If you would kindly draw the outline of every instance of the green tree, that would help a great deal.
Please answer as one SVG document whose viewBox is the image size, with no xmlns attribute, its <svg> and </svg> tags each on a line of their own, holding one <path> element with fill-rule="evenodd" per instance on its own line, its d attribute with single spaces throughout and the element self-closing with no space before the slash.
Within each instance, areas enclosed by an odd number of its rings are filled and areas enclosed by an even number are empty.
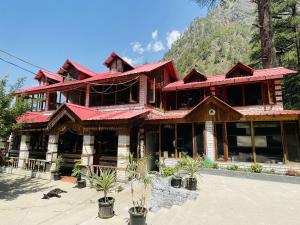
<svg viewBox="0 0 300 225">
<path fill-rule="evenodd" d="M 14 94 L 14 92 L 22 87 L 25 80 L 24 78 L 18 80 L 15 84 L 11 85 L 8 84 L 8 80 L 7 76 L 3 76 L 5 77 L 0 78 L 0 137 L 3 138 L 7 138 L 11 133 L 12 132 L 19 127 L 21 126 L 16 123 L 16 121 L 17 117 L 28 110 L 29 106 L 28 101 L 24 101 L 24 96 L 19 96 L 16 100 Z"/>
</svg>

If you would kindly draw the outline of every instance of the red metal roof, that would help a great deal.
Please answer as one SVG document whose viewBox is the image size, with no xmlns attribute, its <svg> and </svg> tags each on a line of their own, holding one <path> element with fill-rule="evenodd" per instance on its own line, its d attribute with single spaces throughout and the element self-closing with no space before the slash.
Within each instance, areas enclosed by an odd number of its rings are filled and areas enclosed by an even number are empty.
<svg viewBox="0 0 300 225">
<path fill-rule="evenodd" d="M 17 119 L 17 123 L 29 124 L 46 122 L 52 119 L 56 112 L 62 107 L 66 107 L 70 110 L 82 121 L 104 121 L 125 120 L 132 119 L 138 117 L 147 115 L 150 111 L 149 109 L 127 110 L 102 111 L 90 108 L 69 103 L 66 103 L 51 115 L 47 115 L 47 113 L 43 112 L 27 112 L 23 114 Z"/>
<path fill-rule="evenodd" d="M 21 123 L 25 124 L 34 123 L 40 123 L 47 122 L 49 117 L 49 115 L 46 115 L 42 112 L 27 112 L 21 115 L 21 116 L 17 118 L 17 123 L 21 124 Z"/>
<path fill-rule="evenodd" d="M 181 80 L 171 83 L 167 85 L 163 88 L 163 91 L 169 91 L 180 90 L 198 88 L 203 87 L 207 87 L 221 85 L 230 84 L 241 83 L 245 83 L 249 82 L 256 81 L 271 79 L 278 79 L 283 78 L 283 76 L 299 73 L 297 71 L 288 69 L 283 67 L 277 67 L 275 68 L 265 69 L 259 70 L 255 70 L 251 76 L 238 77 L 232 78 L 225 78 L 225 73 L 224 75 L 212 76 L 208 76 L 206 81 L 200 82 L 193 82 L 185 84 L 184 84 L 183 80 Z"/>
<path fill-rule="evenodd" d="M 104 81 L 108 80 L 112 80 L 115 78 L 120 78 L 125 77 L 131 75 L 141 75 L 139 74 L 150 72 L 162 66 L 166 65 L 170 65 L 174 69 L 172 61 L 162 61 L 164 62 L 160 62 L 151 64 L 147 64 L 139 66 L 132 70 L 126 72 L 120 73 L 122 72 L 113 72 L 115 73 L 107 72 L 103 72 L 98 74 L 94 76 L 83 80 L 79 80 L 60 83 L 49 85 L 37 86 L 21 90 L 22 91 L 17 91 L 16 94 L 25 93 L 37 93 L 41 91 L 52 90 L 58 90 L 56 89 L 61 88 L 63 89 L 67 87 L 79 86 L 82 85 L 83 87 L 85 83 L 92 82 Z M 177 77 L 177 73 L 173 75 Z"/>
<path fill-rule="evenodd" d="M 67 59 L 63 66 L 62 67 L 58 72 L 59 74 L 63 74 L 69 65 L 70 63 L 73 66 L 79 71 L 87 75 L 92 77 L 97 75 L 96 73 L 89 69 L 73 61 L 74 60 Z"/>
<path fill-rule="evenodd" d="M 114 58 L 117 58 L 121 60 L 128 66 L 133 69 L 135 68 L 130 64 L 117 54 L 114 52 L 112 52 L 110 56 L 105 60 L 103 64 L 106 66 L 108 66 Z"/>
<path fill-rule="evenodd" d="M 265 111 L 245 111 L 244 110 L 243 115 L 247 116 L 250 115 L 256 115 L 260 116 L 261 114 L 261 116 L 265 115 L 270 116 L 275 115 L 273 116 L 280 115 L 300 115 L 300 110 L 267 110 Z"/>
<path fill-rule="evenodd" d="M 63 81 L 63 77 L 60 76 L 56 74 L 54 74 L 44 70 L 39 70 L 37 74 L 34 78 L 34 79 L 39 80 L 40 80 L 42 76 L 44 76 L 51 79 L 56 81 L 61 82 Z"/>
</svg>

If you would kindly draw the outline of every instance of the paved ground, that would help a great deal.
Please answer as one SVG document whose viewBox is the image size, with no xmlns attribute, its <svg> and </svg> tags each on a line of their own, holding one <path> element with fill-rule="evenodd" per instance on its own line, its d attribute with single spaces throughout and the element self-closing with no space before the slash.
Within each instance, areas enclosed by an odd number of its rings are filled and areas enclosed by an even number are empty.
<svg viewBox="0 0 300 225">
<path fill-rule="evenodd" d="M 281 225 L 285 224 L 292 225 L 300 225 L 300 185 L 243 179 L 210 175 L 203 175 L 199 190 L 200 194 L 197 200 L 188 202 L 182 206 L 174 206 L 170 209 L 163 209 L 155 213 L 149 213 L 147 220 L 149 225 L 196 225 L 200 224 L 211 225 Z M 97 208 L 96 199 L 100 197 L 102 193 L 89 188 L 79 190 L 72 184 L 59 181 L 53 182 L 35 179 L 31 179 L 10 175 L 0 173 L 0 224 L 3 225 L 73 225 L 77 224 L 84 225 L 123 225 L 127 224 L 128 210 L 130 203 L 130 193 L 128 188 L 121 192 L 113 194 L 116 198 L 116 204 L 115 209 L 117 214 L 114 218 L 107 220 L 102 220 L 97 217 Z M 59 199 L 55 198 L 48 200 L 41 199 L 42 194 L 56 187 L 69 191 Z"/>
</svg>

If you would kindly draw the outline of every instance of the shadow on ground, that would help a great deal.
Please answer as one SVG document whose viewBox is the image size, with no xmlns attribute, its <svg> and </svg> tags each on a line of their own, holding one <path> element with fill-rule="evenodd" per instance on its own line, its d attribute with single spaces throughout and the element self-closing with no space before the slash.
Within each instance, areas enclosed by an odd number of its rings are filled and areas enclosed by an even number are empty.
<svg viewBox="0 0 300 225">
<path fill-rule="evenodd" d="M 28 193 L 33 193 L 41 191 L 47 189 L 52 188 L 46 185 L 45 186 L 45 181 L 40 180 L 27 177 L 20 177 L 12 179 L 8 179 L 4 176 L 0 174 L 0 200 L 4 200 L 9 201 L 13 200 L 19 197 L 20 195 Z"/>
</svg>

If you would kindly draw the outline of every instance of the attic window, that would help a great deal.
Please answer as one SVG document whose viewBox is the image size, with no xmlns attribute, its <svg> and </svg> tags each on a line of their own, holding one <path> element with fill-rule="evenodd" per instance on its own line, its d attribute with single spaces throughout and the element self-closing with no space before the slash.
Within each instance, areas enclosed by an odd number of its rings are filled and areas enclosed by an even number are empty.
<svg viewBox="0 0 300 225">
<path fill-rule="evenodd" d="M 155 78 L 151 79 L 148 79 L 147 82 L 147 87 L 148 99 L 148 103 L 155 103 Z"/>
<path fill-rule="evenodd" d="M 254 71 L 251 67 L 250 67 L 241 63 L 238 63 L 233 67 L 225 74 L 225 78 L 232 78 L 237 77 L 252 76 Z"/>
<path fill-rule="evenodd" d="M 185 76 L 184 80 L 183 78 L 184 83 L 197 82 L 202 82 L 207 80 L 206 76 L 200 73 L 195 69 L 193 69 Z"/>
</svg>

